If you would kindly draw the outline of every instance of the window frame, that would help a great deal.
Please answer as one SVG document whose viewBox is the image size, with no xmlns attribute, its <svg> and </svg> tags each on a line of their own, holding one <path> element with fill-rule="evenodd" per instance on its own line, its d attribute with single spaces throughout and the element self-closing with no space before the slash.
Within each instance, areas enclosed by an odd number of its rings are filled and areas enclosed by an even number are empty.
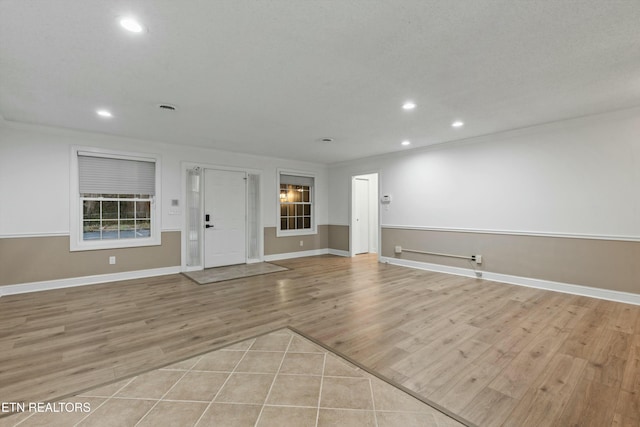
<svg viewBox="0 0 640 427">
<path fill-rule="evenodd" d="M 316 197 L 317 179 L 316 174 L 297 170 L 282 169 L 278 168 L 276 175 L 276 237 L 312 235 L 317 234 L 317 223 L 316 219 L 317 215 L 316 208 Z M 314 181 L 310 187 L 309 197 L 311 208 L 311 227 L 307 229 L 281 230 L 281 206 L 280 195 L 281 175 L 289 175 L 310 178 Z"/>
<path fill-rule="evenodd" d="M 161 159 L 160 155 L 128 152 L 91 147 L 72 146 L 70 160 L 70 251 L 79 251 L 154 246 L 161 245 L 161 196 L 162 192 L 161 185 Z M 151 196 L 150 211 L 150 237 L 97 240 L 83 240 L 83 229 L 84 220 L 83 215 L 83 203 L 86 198 L 80 195 L 80 185 L 78 155 L 85 155 L 117 159 L 143 161 L 155 163 L 155 195 Z"/>
</svg>

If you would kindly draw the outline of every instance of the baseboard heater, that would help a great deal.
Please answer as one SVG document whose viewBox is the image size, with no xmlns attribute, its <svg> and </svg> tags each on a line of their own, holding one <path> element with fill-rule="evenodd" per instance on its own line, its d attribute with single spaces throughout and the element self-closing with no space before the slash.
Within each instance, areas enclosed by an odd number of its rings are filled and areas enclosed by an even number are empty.
<svg viewBox="0 0 640 427">
<path fill-rule="evenodd" d="M 462 255 L 450 254 L 434 252 L 423 251 L 419 250 L 404 248 L 400 246 L 395 246 L 395 253 L 400 254 L 404 252 L 416 253 L 421 254 L 438 256 L 454 258 L 463 259 L 475 262 L 478 264 L 482 263 L 482 255 L 472 255 L 468 256 Z"/>
</svg>

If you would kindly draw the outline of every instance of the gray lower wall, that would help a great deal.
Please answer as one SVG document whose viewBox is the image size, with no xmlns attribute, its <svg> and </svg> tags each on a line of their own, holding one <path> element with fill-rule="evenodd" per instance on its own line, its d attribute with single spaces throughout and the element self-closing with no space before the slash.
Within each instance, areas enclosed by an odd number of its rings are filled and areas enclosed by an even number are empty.
<svg viewBox="0 0 640 427">
<path fill-rule="evenodd" d="M 181 244 L 179 231 L 162 232 L 162 245 L 156 246 L 70 252 L 69 236 L 32 237 L 20 238 L 0 238 L 0 286 L 17 284 L 124 272 L 177 266 L 181 266 Z M 116 265 L 110 265 L 108 261 L 110 256 L 116 256 Z"/>
<path fill-rule="evenodd" d="M 317 225 L 317 234 L 308 235 L 276 237 L 276 227 L 264 227 L 264 255 L 270 255 L 322 249 L 328 249 L 329 225 Z M 304 244 L 300 247 L 300 241 Z"/>
<path fill-rule="evenodd" d="M 4 238 L 0 239 L 0 286 L 89 276 L 177 266 L 181 266 L 181 233 L 178 231 L 162 232 L 162 245 L 156 246 L 70 252 L 69 247 L 69 236 Z M 276 227 L 264 227 L 264 254 L 269 255 L 330 248 L 349 251 L 349 226 L 319 225 L 317 234 L 300 236 L 276 237 Z M 116 256 L 117 263 L 111 266 L 108 262 L 109 256 Z M 299 246 L 302 239 L 304 246 Z"/>
<path fill-rule="evenodd" d="M 640 294 L 640 242 L 560 237 L 552 237 L 424 230 L 388 228 L 382 228 L 382 256 L 464 268 L 471 268 L 470 262 L 466 260 L 404 252 L 398 256 L 394 252 L 394 246 L 425 251 L 464 255 L 481 254 L 483 258 L 481 270 L 489 272 L 532 278 L 618 291 Z"/>
<path fill-rule="evenodd" d="M 329 249 L 339 250 L 348 252 L 350 250 L 349 239 L 349 225 L 329 225 L 328 244 Z"/>
</svg>

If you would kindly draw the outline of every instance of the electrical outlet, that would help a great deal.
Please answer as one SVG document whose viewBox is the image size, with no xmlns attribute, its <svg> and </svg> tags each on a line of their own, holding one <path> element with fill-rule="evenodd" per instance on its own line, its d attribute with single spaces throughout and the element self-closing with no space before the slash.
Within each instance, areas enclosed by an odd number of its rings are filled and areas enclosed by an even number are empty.
<svg viewBox="0 0 640 427">
<path fill-rule="evenodd" d="M 471 261 L 472 261 L 479 265 L 480 264 L 482 264 L 482 255 L 471 255 Z"/>
<path fill-rule="evenodd" d="M 303 247 L 304 241 L 302 240 L 301 239 L 299 245 L 300 243 L 300 247 Z"/>
<path fill-rule="evenodd" d="M 109 259 L 109 264 L 111 265 L 115 265 L 116 263 L 116 257 L 114 256 L 110 256 Z"/>
<path fill-rule="evenodd" d="M 402 247 L 398 245 L 399 246 L 395 246 L 395 248 L 394 252 L 397 254 L 401 254 L 402 252 Z"/>
</svg>

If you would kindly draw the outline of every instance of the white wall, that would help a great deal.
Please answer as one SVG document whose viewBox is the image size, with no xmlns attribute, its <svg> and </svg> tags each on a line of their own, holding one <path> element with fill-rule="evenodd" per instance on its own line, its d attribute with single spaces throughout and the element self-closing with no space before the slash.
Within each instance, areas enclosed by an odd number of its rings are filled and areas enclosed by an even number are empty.
<svg viewBox="0 0 640 427">
<path fill-rule="evenodd" d="M 325 165 L 241 154 L 216 150 L 181 146 L 50 128 L 24 125 L 0 121 L 0 237 L 35 235 L 69 234 L 69 182 L 70 146 L 76 145 L 143 153 L 156 153 L 162 156 L 162 227 L 164 231 L 182 229 L 183 215 L 168 215 L 171 199 L 180 199 L 183 206 L 181 183 L 181 161 L 262 170 L 263 227 L 276 226 L 276 168 L 285 168 L 316 173 L 317 224 L 328 224 L 327 171 Z"/>
<path fill-rule="evenodd" d="M 381 194 L 391 194 L 393 199 L 388 208 L 381 208 L 381 225 L 389 225 L 581 235 L 614 236 L 640 238 L 640 108 L 565 121 L 455 143 L 423 148 L 336 165 L 330 168 L 331 207 L 328 220 L 333 224 L 344 224 L 348 219 L 348 184 L 352 175 L 379 170 Z"/>
<path fill-rule="evenodd" d="M 317 173 L 318 224 L 349 225 L 350 187 L 351 176 L 379 171 L 381 194 L 392 194 L 393 201 L 387 210 L 380 209 L 380 224 L 414 226 L 640 237 L 640 108 L 603 115 L 583 118 L 450 144 L 350 162 L 327 169 L 322 165 L 121 138 L 0 122 L 0 237 L 35 234 L 69 234 L 69 146 L 74 145 L 94 146 L 125 151 L 160 153 L 163 164 L 162 179 L 163 191 L 162 226 L 164 230 L 179 230 L 182 225 L 182 216 L 167 215 L 169 200 L 181 197 L 180 161 L 201 162 L 263 170 L 263 226 L 275 226 L 276 199 L 275 172 L 278 167 Z"/>
</svg>

